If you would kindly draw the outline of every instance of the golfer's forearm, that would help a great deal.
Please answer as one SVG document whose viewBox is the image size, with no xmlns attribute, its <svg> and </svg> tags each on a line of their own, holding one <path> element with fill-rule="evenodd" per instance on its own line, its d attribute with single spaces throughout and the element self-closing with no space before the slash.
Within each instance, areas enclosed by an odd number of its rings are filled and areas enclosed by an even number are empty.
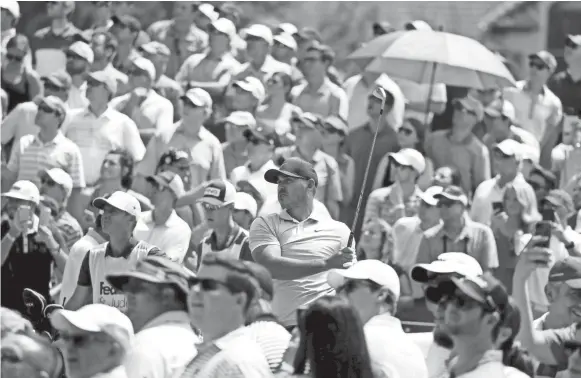
<svg viewBox="0 0 581 378">
<path fill-rule="evenodd" d="M 274 279 L 289 280 L 297 279 L 322 272 L 326 270 L 325 260 L 308 260 L 310 261 L 292 259 L 283 257 L 256 258 L 254 255 L 255 260 L 266 267 L 270 272 Z"/>
</svg>

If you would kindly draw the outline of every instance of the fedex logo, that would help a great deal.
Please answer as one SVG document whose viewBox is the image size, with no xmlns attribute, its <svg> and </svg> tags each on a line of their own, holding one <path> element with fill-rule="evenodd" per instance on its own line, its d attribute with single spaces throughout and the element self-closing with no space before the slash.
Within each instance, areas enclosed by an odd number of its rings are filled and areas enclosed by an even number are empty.
<svg viewBox="0 0 581 378">
<path fill-rule="evenodd" d="M 111 295 L 120 294 L 120 292 L 119 292 L 112 287 L 108 285 L 104 282 L 100 282 L 99 291 L 100 294 L 103 295 Z"/>
</svg>

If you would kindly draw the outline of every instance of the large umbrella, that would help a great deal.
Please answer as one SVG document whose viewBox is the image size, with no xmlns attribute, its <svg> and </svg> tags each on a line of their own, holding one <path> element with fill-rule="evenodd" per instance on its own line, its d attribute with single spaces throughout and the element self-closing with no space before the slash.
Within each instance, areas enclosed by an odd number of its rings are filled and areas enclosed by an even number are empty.
<svg viewBox="0 0 581 378">
<path fill-rule="evenodd" d="M 350 55 L 348 59 L 352 60 L 366 71 L 377 73 L 383 73 L 415 82 L 428 84 L 441 83 L 448 85 L 481 89 L 501 88 L 515 85 L 515 81 L 512 75 L 498 56 L 474 39 L 446 32 L 423 30 L 400 31 L 377 37 Z"/>
</svg>

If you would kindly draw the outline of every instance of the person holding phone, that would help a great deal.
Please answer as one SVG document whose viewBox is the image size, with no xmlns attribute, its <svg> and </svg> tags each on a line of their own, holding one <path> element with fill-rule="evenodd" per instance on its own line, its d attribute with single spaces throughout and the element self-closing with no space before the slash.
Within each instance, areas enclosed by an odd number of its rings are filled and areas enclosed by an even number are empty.
<svg viewBox="0 0 581 378">
<path fill-rule="evenodd" d="M 62 272 L 66 264 L 67 256 L 55 238 L 58 231 L 51 227 L 39 224 L 39 220 L 35 213 L 40 201 L 40 194 L 38 188 L 31 182 L 24 179 L 13 184 L 10 190 L 2 195 L 2 199 L 6 202 L 1 212 L 9 218 L 1 224 L 1 288 L 1 305 L 24 313 L 26 309 L 22 299 L 22 293 L 25 288 L 31 289 L 49 299 L 51 272 L 53 261 L 56 268 Z"/>
</svg>

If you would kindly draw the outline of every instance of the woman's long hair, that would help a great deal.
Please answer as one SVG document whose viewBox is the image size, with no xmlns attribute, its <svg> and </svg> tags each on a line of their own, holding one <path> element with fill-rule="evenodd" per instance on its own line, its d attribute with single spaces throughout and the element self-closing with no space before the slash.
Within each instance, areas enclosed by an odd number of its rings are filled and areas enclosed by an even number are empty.
<svg viewBox="0 0 581 378">
<path fill-rule="evenodd" d="M 365 223 L 362 229 L 369 225 L 373 224 L 377 224 L 380 228 L 381 232 L 381 245 L 380 250 L 381 256 L 379 260 L 387 264 L 391 264 L 393 249 L 393 241 L 392 228 L 385 220 L 378 218 L 374 218 Z M 368 259 L 367 253 L 365 252 L 364 248 L 360 246 L 357 251 L 357 260 L 359 261 Z"/>
<path fill-rule="evenodd" d="M 503 200 L 504 201 L 509 190 L 515 190 L 517 200 L 523 208 L 521 215 L 521 230 L 524 232 L 531 232 L 532 226 L 542 218 L 538 210 L 536 196 L 532 187 L 525 182 L 517 180 L 507 184 Z"/>
<path fill-rule="evenodd" d="M 306 311 L 299 323 L 299 327 L 301 335 L 299 347 L 294 363 L 295 374 L 304 373 L 304 369 L 307 359 L 310 365 L 313 378 L 372 378 L 372 368 L 361 321 L 356 311 L 345 298 L 337 296 L 324 296 L 313 303 Z"/>
</svg>

